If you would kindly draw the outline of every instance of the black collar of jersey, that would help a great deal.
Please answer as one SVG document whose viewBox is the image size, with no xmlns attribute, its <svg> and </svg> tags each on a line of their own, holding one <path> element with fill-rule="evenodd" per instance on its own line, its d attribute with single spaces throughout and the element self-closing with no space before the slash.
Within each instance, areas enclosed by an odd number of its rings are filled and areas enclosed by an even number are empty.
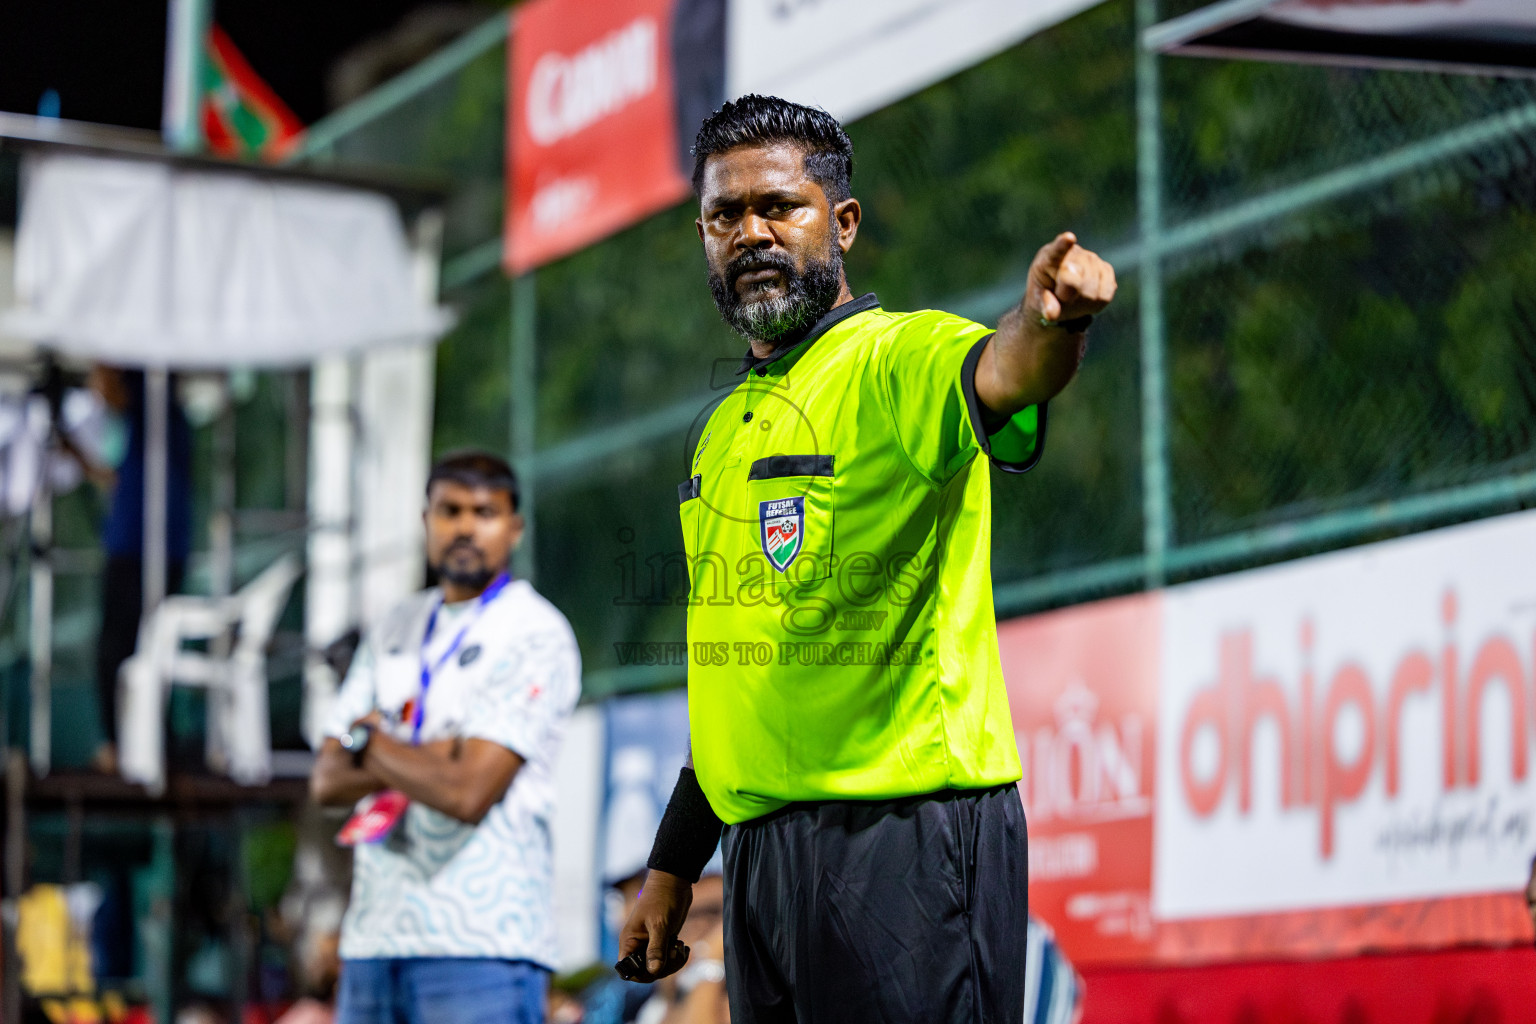
<svg viewBox="0 0 1536 1024">
<path fill-rule="evenodd" d="M 792 345 L 776 348 L 769 356 L 759 359 L 749 347 L 736 373 L 737 377 L 756 369 L 761 369 L 811 344 L 833 326 L 850 316 L 881 307 L 875 292 L 870 292 L 831 309 L 819 319 L 804 338 Z"/>
</svg>

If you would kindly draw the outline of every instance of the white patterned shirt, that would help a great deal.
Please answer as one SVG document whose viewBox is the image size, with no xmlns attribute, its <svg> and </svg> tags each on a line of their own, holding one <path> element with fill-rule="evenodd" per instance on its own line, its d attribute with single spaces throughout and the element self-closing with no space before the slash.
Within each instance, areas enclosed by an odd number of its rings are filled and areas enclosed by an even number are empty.
<svg viewBox="0 0 1536 1024">
<path fill-rule="evenodd" d="M 552 772 L 566 725 L 580 693 L 580 660 L 574 636 L 564 616 L 523 580 L 511 583 L 480 610 L 476 600 L 441 606 L 425 651 L 434 666 L 468 624 L 468 631 L 450 658 L 434 673 L 423 703 L 421 743 L 450 738 L 478 738 L 501 744 L 525 761 L 502 800 L 475 826 L 413 801 L 387 840 L 356 846 L 351 901 L 342 925 L 341 958 L 482 957 L 527 960 L 554 970 L 558 960 L 553 914 L 552 820 L 555 798 Z M 327 735 L 341 737 L 354 721 L 377 708 L 394 738 L 410 742 L 415 704 L 421 697 L 422 642 L 430 614 L 442 597 L 435 588 L 408 597 L 373 628 L 359 650 L 332 711 Z"/>
</svg>

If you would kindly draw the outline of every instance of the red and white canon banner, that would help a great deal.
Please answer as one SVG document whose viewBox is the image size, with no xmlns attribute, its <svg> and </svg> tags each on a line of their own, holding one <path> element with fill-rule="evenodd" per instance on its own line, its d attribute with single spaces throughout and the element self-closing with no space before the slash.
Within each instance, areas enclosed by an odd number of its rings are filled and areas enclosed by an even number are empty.
<svg viewBox="0 0 1536 1024">
<path fill-rule="evenodd" d="M 1090 605 L 1005 625 L 1001 632 L 1031 815 L 1032 902 L 1079 961 L 1198 961 L 1529 940 L 1531 928 L 1519 896 L 1536 843 L 1536 790 L 1529 771 L 1536 706 L 1536 546 L 1536 513 L 1523 513 L 1170 589 L 1136 599 Z M 1149 845 L 1091 818 L 1107 795 L 1119 800 L 1131 781 L 1127 711 L 1133 706 L 1155 707 L 1156 727 L 1143 749 L 1156 768 L 1135 790 L 1153 800 Z M 1135 872 L 1125 860 L 1145 854 L 1150 911 L 1143 930 L 1132 912 Z M 1085 722 L 1067 743 L 1071 721 Z"/>
<path fill-rule="evenodd" d="M 515 274 L 577 250 L 682 199 L 690 189 L 679 163 L 672 55 L 674 0 L 610 0 L 602 4 L 578 4 L 565 0 L 531 0 L 514 10 L 510 49 L 506 266 Z"/>
<path fill-rule="evenodd" d="M 579 249 L 681 200 L 688 194 L 692 142 L 703 119 L 728 98 L 756 91 L 821 105 L 845 122 L 923 89 L 1100 0 L 609 0 L 601 4 L 570 0 L 529 0 L 512 13 L 507 172 L 509 189 L 504 250 L 508 269 L 516 274 Z"/>
</svg>

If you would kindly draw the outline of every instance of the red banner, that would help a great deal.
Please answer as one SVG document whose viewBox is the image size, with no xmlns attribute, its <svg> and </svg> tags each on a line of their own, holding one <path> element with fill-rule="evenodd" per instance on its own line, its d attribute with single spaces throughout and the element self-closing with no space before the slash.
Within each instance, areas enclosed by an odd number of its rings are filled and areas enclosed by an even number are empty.
<svg viewBox="0 0 1536 1024">
<path fill-rule="evenodd" d="M 1102 963 L 1146 961 L 1155 937 L 1151 912 L 1154 787 L 1159 641 L 1159 596 L 1148 593 L 1000 624 L 999 641 L 1024 775 L 1020 785 L 1030 830 L 1030 909 L 1053 926 L 1063 946 L 1076 961 Z"/>
<path fill-rule="evenodd" d="M 1476 949 L 1372 956 L 1326 961 L 1287 961 L 1178 968 L 1087 970 L 1083 1024 L 1461 1024 L 1529 1021 L 1536 998 L 1536 953 L 1528 948 Z"/>
<path fill-rule="evenodd" d="M 601 5 L 559 0 L 531 0 L 515 10 L 510 50 L 506 266 L 517 274 L 581 248 L 685 197 L 690 185 L 680 166 L 672 48 L 674 0 L 609 0 Z"/>
</svg>

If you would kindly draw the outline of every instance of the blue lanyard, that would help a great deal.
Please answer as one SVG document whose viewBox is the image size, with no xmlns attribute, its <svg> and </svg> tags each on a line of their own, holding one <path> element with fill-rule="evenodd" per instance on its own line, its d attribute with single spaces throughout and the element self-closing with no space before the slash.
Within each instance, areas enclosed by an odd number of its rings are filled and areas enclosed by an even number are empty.
<svg viewBox="0 0 1536 1024">
<path fill-rule="evenodd" d="M 437 617 L 443 603 L 440 596 L 429 615 L 421 645 L 420 691 L 413 714 L 412 733 L 412 745 L 419 744 L 424 720 L 425 701 L 435 673 L 439 671 L 458 650 L 467 635 L 485 609 L 511 582 L 510 574 L 502 572 L 478 598 L 473 614 L 453 639 L 448 648 L 434 663 L 428 664 L 427 647 L 433 634 Z"/>
</svg>

